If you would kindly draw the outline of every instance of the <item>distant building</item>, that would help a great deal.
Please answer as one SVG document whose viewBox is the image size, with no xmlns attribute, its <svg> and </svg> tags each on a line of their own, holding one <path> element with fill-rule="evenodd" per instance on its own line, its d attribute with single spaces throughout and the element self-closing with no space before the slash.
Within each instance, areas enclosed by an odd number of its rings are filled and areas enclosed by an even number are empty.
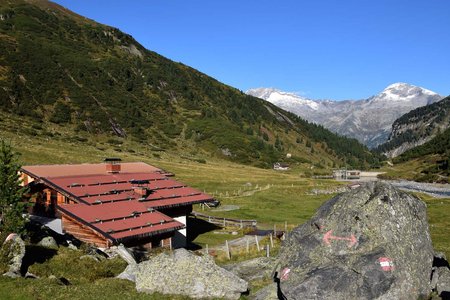
<svg viewBox="0 0 450 300">
<path fill-rule="evenodd" d="M 274 164 L 273 167 L 274 170 L 289 170 L 289 165 L 285 163 L 283 163 L 278 162 Z"/>
<path fill-rule="evenodd" d="M 141 162 L 131 163 L 122 163 L 117 159 L 109 159 L 103 164 L 49 165 L 23 166 L 21 170 L 23 182 L 30 187 L 30 191 L 35 195 L 31 201 L 34 203 L 31 213 L 44 216 L 61 218 L 62 222 L 63 232 L 71 234 L 82 241 L 94 244 L 99 247 L 108 247 L 121 243 L 127 246 L 141 246 L 145 248 L 161 247 L 184 247 L 186 243 L 187 227 L 187 216 L 191 213 L 193 204 L 213 201 L 212 197 L 171 178 L 174 175 L 157 168 Z"/>
<path fill-rule="evenodd" d="M 361 171 L 357 170 L 352 170 L 341 169 L 337 170 L 334 170 L 333 173 L 333 177 L 336 179 L 347 180 L 351 180 L 360 179 L 361 175 Z"/>
</svg>

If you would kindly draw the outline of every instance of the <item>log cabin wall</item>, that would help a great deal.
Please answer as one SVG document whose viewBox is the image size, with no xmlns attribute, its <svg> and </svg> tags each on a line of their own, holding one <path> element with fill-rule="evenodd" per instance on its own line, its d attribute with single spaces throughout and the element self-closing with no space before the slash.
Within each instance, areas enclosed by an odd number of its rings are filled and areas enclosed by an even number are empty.
<svg viewBox="0 0 450 300">
<path fill-rule="evenodd" d="M 96 233 L 90 228 L 65 215 L 62 215 L 62 224 L 63 232 L 71 234 L 80 240 L 87 243 L 96 245 L 97 247 L 101 247 L 106 248 L 112 245 L 111 243 L 103 237 Z"/>
<path fill-rule="evenodd" d="M 167 237 L 169 238 L 162 239 L 160 243 L 160 247 L 170 249 L 172 248 L 172 237 Z"/>
</svg>

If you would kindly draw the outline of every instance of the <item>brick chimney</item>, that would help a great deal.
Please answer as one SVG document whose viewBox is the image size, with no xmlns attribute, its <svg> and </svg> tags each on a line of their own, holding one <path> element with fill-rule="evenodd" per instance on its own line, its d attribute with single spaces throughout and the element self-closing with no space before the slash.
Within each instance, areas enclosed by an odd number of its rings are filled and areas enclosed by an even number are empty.
<svg viewBox="0 0 450 300">
<path fill-rule="evenodd" d="M 106 172 L 114 174 L 115 173 L 119 173 L 121 170 L 121 163 L 120 165 L 121 159 L 119 158 L 106 158 L 104 161 L 106 165 Z"/>
<path fill-rule="evenodd" d="M 150 191 L 150 190 L 148 187 L 148 186 L 150 182 L 149 180 L 131 180 L 130 183 L 132 184 L 132 188 L 134 192 L 144 198 L 149 195 Z"/>
<path fill-rule="evenodd" d="M 134 186 L 133 189 L 134 192 L 139 195 L 144 197 L 148 195 L 148 191 L 147 187 L 139 186 Z"/>
</svg>

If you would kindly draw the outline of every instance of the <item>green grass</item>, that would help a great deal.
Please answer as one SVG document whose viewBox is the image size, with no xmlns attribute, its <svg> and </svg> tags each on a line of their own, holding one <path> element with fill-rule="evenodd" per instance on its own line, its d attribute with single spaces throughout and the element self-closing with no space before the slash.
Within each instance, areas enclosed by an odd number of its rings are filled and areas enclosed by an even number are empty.
<svg viewBox="0 0 450 300">
<path fill-rule="evenodd" d="M 219 230 L 214 230 L 216 231 L 207 232 L 198 236 L 193 242 L 203 247 L 204 248 L 207 244 L 209 247 L 214 246 L 224 245 L 227 240 L 229 241 L 235 239 L 239 238 L 243 236 L 243 234 L 241 233 L 237 235 L 233 235 L 230 233 L 223 233 L 223 231 Z M 231 232 L 231 230 L 228 231 Z"/>
<path fill-rule="evenodd" d="M 0 299 L 8 300 L 37 299 L 76 299 L 85 300 L 94 299 L 98 300 L 103 299 L 107 300 L 112 299 L 126 299 L 149 300 L 172 299 L 176 300 L 189 299 L 187 297 L 162 295 L 157 293 L 150 295 L 143 293 L 139 293 L 135 291 L 134 283 L 125 280 L 117 279 L 99 279 L 94 282 L 81 284 L 64 286 L 59 284 L 54 280 L 46 278 L 38 279 L 12 279 L 2 276 L 0 279 Z"/>
<path fill-rule="evenodd" d="M 64 247 L 60 247 L 57 252 L 54 253 L 38 246 L 27 246 L 27 253 L 31 258 L 38 261 L 29 267 L 28 271 L 38 276 L 40 279 L 11 279 L 0 275 L 0 299 L 120 299 L 188 299 L 185 297 L 169 297 L 158 294 L 149 295 L 136 292 L 134 283 L 124 280 L 113 278 L 125 269 L 126 263 L 120 258 L 109 259 L 98 262 L 90 259 L 79 259 L 85 252 L 81 250 L 74 251 Z M 66 280 L 71 284 L 67 285 L 62 284 L 58 279 L 49 278 L 50 274 Z M 51 254 L 43 263 L 40 257 L 43 253 Z"/>
<path fill-rule="evenodd" d="M 304 175 L 310 173 L 310 167 L 307 163 L 295 165 L 291 170 L 284 172 L 257 168 L 220 160 L 197 153 L 195 157 L 206 158 L 206 164 L 197 162 L 189 158 L 192 154 L 181 154 L 165 151 L 155 151 L 151 146 L 135 144 L 131 141 L 127 141 L 122 144 L 122 149 L 133 149 L 133 151 L 114 151 L 117 146 L 107 142 L 106 138 L 99 136 L 95 142 L 85 143 L 55 139 L 36 138 L 31 140 L 26 136 L 4 132 L 0 129 L 0 136 L 10 139 L 16 149 L 22 153 L 22 162 L 30 164 L 101 162 L 105 156 L 119 156 L 125 161 L 143 161 L 176 173 L 176 179 L 215 196 L 225 205 L 238 205 L 240 209 L 229 211 L 204 210 L 204 213 L 222 217 L 248 219 L 257 219 L 258 225 L 271 230 L 275 224 L 278 229 L 284 229 L 286 221 L 290 229 L 309 219 L 323 202 L 330 199 L 333 195 L 307 195 L 313 189 L 328 189 L 341 184 L 335 181 L 310 179 Z M 172 299 L 161 295 L 148 295 L 136 293 L 133 283 L 113 279 L 111 275 L 116 274 L 122 267 L 115 265 L 100 265 L 96 267 L 85 265 L 93 262 L 78 261 L 75 254 L 62 250 L 51 261 L 32 266 L 30 270 L 43 278 L 37 280 L 25 279 L 12 280 L 0 276 L 0 299 Z M 450 240 L 446 231 L 450 225 L 450 199 L 437 199 L 421 195 L 428 206 L 428 215 L 433 243 L 436 250 L 444 252 L 450 257 Z M 235 238 L 236 236 L 216 234 L 211 231 L 197 237 L 194 242 L 202 246 L 206 244 L 211 246 L 223 244 L 224 240 Z M 49 273 L 68 278 L 73 284 L 69 286 L 62 286 L 48 279 Z M 265 254 L 253 252 L 249 254 L 241 253 L 232 255 L 232 262 Z M 219 263 L 228 263 L 224 255 L 217 258 Z M 194 209 L 201 211 L 200 207 Z"/>
<path fill-rule="evenodd" d="M 450 237 L 448 233 L 448 229 L 450 228 L 450 198 L 442 199 L 434 198 L 428 195 L 416 193 L 427 205 L 427 213 L 430 229 L 431 236 L 433 244 L 435 251 L 444 252 L 447 258 L 450 258 Z"/>
<path fill-rule="evenodd" d="M 445 172 L 442 172 L 439 168 L 440 161 L 447 158 L 437 154 L 433 154 L 418 158 L 414 158 L 410 160 L 401 162 L 394 162 L 394 166 L 386 166 L 380 169 L 381 172 L 387 172 L 379 176 L 380 178 L 385 179 L 400 179 L 411 180 L 421 182 L 433 182 L 448 183 L 448 177 Z"/>
</svg>

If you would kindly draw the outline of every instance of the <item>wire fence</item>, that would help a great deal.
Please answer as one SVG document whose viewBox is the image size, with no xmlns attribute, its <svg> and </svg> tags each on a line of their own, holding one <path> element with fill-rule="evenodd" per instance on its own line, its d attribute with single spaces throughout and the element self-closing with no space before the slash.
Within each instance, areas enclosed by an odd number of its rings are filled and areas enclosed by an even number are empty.
<svg viewBox="0 0 450 300">
<path fill-rule="evenodd" d="M 257 224 L 257 220 L 249 220 L 237 219 L 218 217 L 212 216 L 197 212 L 194 211 L 190 214 L 197 218 L 200 218 L 206 220 L 210 223 L 218 225 L 225 227 L 227 226 L 243 228 L 256 228 Z"/>
</svg>

